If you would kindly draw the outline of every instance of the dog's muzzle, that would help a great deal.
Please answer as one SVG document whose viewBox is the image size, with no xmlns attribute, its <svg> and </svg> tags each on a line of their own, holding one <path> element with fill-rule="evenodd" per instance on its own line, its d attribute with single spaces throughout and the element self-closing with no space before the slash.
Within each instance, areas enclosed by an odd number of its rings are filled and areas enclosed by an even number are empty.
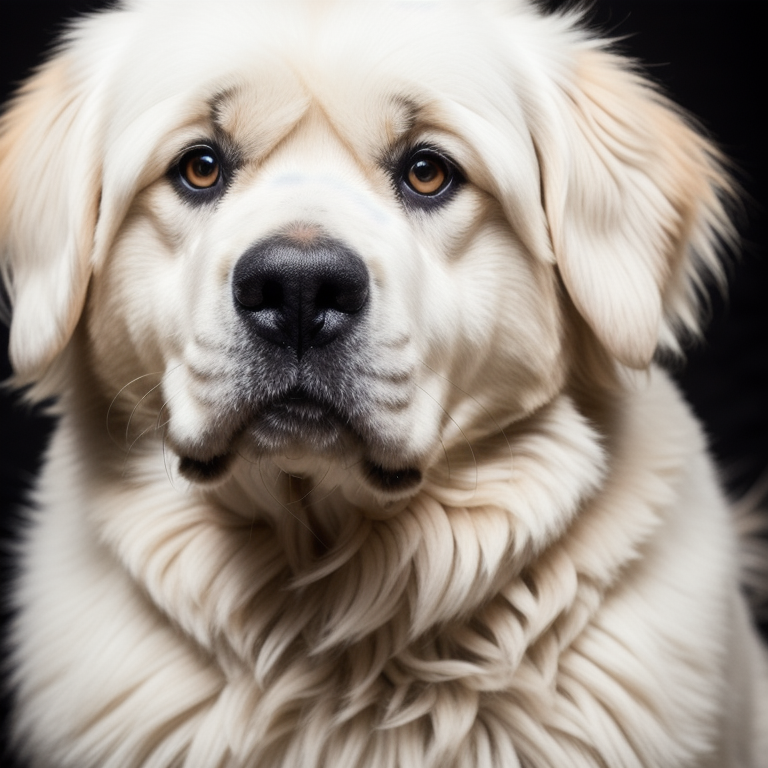
<svg viewBox="0 0 768 768">
<path fill-rule="evenodd" d="M 360 469 L 370 485 L 390 497 L 414 490 L 423 479 L 419 467 L 388 461 L 382 466 L 379 430 L 369 416 L 374 404 L 365 381 L 359 378 L 368 338 L 364 321 L 370 304 L 370 274 L 362 258 L 343 243 L 307 226 L 294 226 L 295 235 L 280 233 L 257 242 L 242 254 L 233 268 L 231 286 L 233 299 L 245 336 L 240 352 L 251 375 L 241 378 L 240 400 L 230 426 L 232 446 L 243 436 L 251 451 L 263 455 L 282 455 L 301 446 L 319 454 L 344 454 L 352 446 L 363 453 Z M 233 454 L 231 446 L 225 453 L 211 457 L 191 456 L 181 451 L 181 474 L 198 482 L 217 480 L 225 473 Z"/>
</svg>

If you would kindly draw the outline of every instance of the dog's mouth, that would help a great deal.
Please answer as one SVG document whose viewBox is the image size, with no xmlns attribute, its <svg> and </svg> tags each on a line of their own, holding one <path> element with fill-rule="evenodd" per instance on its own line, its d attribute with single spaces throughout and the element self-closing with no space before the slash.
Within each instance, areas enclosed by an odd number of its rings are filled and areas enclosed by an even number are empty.
<svg viewBox="0 0 768 768">
<path fill-rule="evenodd" d="M 325 453 L 338 448 L 348 437 L 347 433 L 353 433 L 350 416 L 342 411 L 335 403 L 323 400 L 298 386 L 279 397 L 272 399 L 261 407 L 246 429 L 249 438 L 261 452 L 273 453 L 286 450 L 297 444 L 310 447 L 314 451 Z"/>
<path fill-rule="evenodd" d="M 371 436 L 362 437 L 368 431 L 358 426 L 361 415 L 341 409 L 338 405 L 297 387 L 258 406 L 248 409 L 240 429 L 235 431 L 226 451 L 204 458 L 187 455 L 180 450 L 179 470 L 184 477 L 193 482 L 203 484 L 219 481 L 226 476 L 235 456 L 243 451 L 258 456 L 290 456 L 297 452 L 340 457 L 343 461 L 351 455 L 362 455 L 362 460 L 351 462 L 358 470 L 363 481 L 381 494 L 400 496 L 418 487 L 422 480 L 422 470 L 416 466 L 372 458 Z"/>
</svg>

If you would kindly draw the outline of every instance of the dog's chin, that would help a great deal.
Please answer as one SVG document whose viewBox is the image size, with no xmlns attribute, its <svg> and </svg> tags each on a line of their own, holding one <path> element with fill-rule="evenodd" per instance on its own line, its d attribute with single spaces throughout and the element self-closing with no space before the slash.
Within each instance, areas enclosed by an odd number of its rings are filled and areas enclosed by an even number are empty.
<svg viewBox="0 0 768 768">
<path fill-rule="evenodd" d="M 255 461 L 268 456 L 278 465 L 312 464 L 314 459 L 321 465 L 335 459 L 353 475 L 357 486 L 364 484 L 371 499 L 388 510 L 396 502 L 413 495 L 422 482 L 422 471 L 417 461 L 405 462 L 391 459 L 381 447 L 363 439 L 351 425 L 351 420 L 330 407 L 300 394 L 292 394 L 261 408 L 244 429 L 232 438 L 229 450 L 207 456 L 198 448 L 195 457 L 179 449 L 179 472 L 188 480 L 199 485 L 219 485 L 229 476 L 236 455 Z M 295 473 L 290 469 L 285 469 L 290 474 Z"/>
<path fill-rule="evenodd" d="M 302 394 L 295 393 L 286 396 L 260 409 L 257 415 L 245 430 L 245 438 L 252 450 L 261 455 L 290 454 L 310 452 L 320 455 L 333 455 L 344 452 L 356 439 L 346 419 L 334 409 Z"/>
</svg>

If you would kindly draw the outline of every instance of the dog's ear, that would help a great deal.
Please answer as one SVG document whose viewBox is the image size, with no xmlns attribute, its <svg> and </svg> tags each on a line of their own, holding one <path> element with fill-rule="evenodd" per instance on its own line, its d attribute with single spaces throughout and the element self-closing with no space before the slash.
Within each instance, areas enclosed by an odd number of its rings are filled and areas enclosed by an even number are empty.
<svg viewBox="0 0 768 768">
<path fill-rule="evenodd" d="M 87 72 L 64 50 L 45 65 L 21 89 L 0 121 L 0 266 L 12 307 L 9 352 L 18 386 L 38 381 L 69 341 L 81 313 L 88 285 L 100 194 L 99 124 L 94 108 L 95 88 Z"/>
<path fill-rule="evenodd" d="M 554 75 L 555 89 L 543 88 L 538 94 L 547 104 L 535 117 L 534 135 L 542 174 L 542 195 L 554 253 L 564 283 L 573 302 L 607 350 L 622 363 L 638 369 L 647 366 L 659 345 L 678 352 L 677 338 L 682 332 L 698 333 L 703 274 L 722 276 L 717 250 L 733 236 L 721 199 L 730 195 L 729 182 L 721 167 L 717 152 L 656 89 L 635 73 L 624 59 L 585 43 L 575 54 L 575 69 L 565 68 Z"/>
</svg>

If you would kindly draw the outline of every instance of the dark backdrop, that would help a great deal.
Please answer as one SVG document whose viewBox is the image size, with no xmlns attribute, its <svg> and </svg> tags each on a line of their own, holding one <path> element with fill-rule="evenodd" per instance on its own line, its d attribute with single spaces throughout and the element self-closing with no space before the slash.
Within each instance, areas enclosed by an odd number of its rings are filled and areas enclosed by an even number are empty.
<svg viewBox="0 0 768 768">
<path fill-rule="evenodd" d="M 713 317 L 704 344 L 689 351 L 686 365 L 674 371 L 707 430 L 728 487 L 736 495 L 753 485 L 768 466 L 768 350 L 766 234 L 766 153 L 768 86 L 768 3 L 764 0 L 596 0 L 591 15 L 596 26 L 613 36 L 622 37 L 621 48 L 645 62 L 650 75 L 663 84 L 672 97 L 695 115 L 737 165 L 737 175 L 749 198 L 746 216 L 740 227 L 744 242 L 742 254 L 732 267 L 728 301 L 713 296 Z M 0 97 L 4 98 L 29 73 L 59 31 L 64 18 L 106 4 L 97 0 L 0 0 Z M 50 426 L 44 419 L 19 407 L 13 395 L 0 392 L 0 536 L 8 542 L 15 525 L 14 512 L 35 474 Z M 10 373 L 5 355 L 7 332 L 0 327 L 0 378 L 5 379 Z M 562 4 L 557 0 L 544 0 L 550 7 Z"/>
</svg>

